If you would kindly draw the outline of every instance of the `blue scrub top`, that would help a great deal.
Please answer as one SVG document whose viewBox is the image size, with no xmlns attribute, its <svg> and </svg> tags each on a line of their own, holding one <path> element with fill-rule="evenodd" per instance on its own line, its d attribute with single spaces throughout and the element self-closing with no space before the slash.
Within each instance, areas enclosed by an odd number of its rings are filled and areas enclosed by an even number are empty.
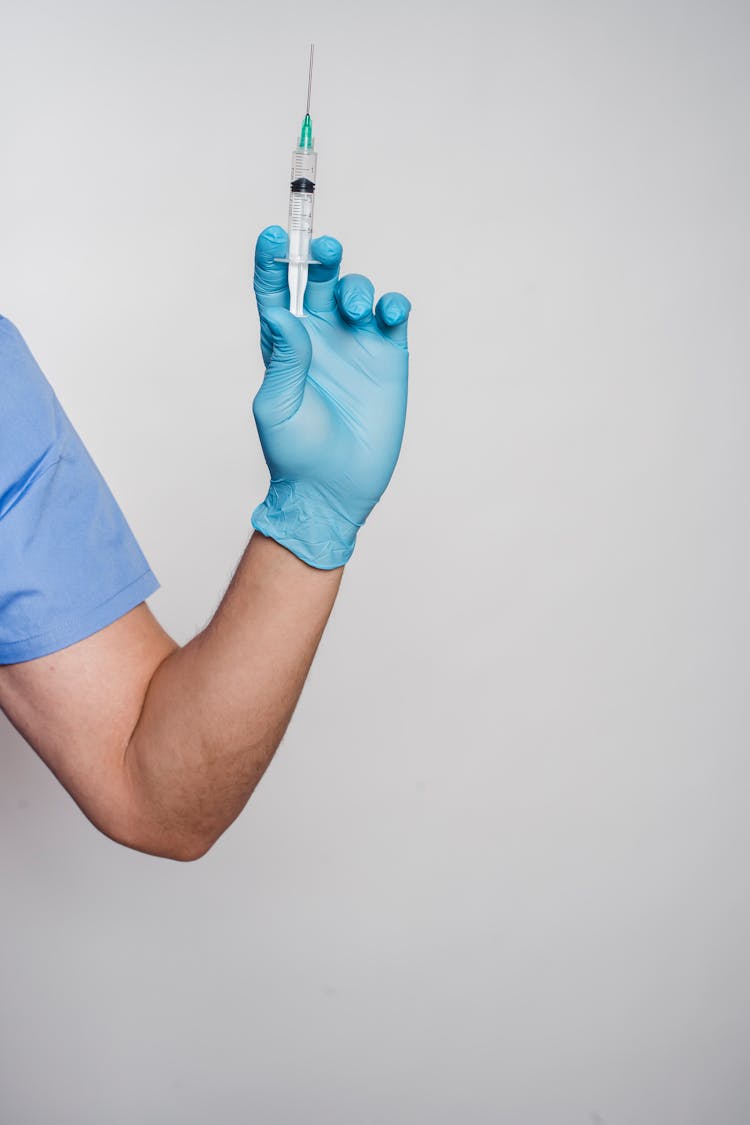
<svg viewBox="0 0 750 1125">
<path fill-rule="evenodd" d="M 93 634 L 135 607 L 158 588 L 158 583 L 109 489 L 75 431 L 17 329 L 7 319 L 0 317 L 0 664 L 10 664 L 49 654 Z"/>
</svg>

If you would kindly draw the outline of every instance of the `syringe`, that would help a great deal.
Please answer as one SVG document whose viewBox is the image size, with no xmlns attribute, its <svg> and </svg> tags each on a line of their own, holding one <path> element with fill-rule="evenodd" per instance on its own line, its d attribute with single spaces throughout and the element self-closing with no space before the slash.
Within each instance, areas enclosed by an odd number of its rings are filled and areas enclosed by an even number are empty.
<svg viewBox="0 0 750 1125">
<path fill-rule="evenodd" d="M 313 147 L 312 123 L 310 115 L 310 100 L 313 64 L 314 45 L 311 45 L 310 52 L 307 104 L 297 147 L 293 149 L 288 232 L 289 242 L 288 257 L 276 260 L 288 262 L 288 281 L 290 293 L 290 312 L 299 317 L 304 316 L 304 296 L 307 282 L 308 266 L 316 262 L 308 256 L 312 234 L 317 155 Z"/>
</svg>

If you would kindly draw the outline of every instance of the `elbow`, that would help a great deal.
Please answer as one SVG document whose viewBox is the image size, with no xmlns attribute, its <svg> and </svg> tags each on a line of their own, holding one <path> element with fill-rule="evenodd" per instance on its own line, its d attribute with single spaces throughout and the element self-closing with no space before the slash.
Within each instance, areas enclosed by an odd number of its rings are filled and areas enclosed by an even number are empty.
<svg viewBox="0 0 750 1125">
<path fill-rule="evenodd" d="M 159 857 L 182 863 L 193 863 L 204 857 L 212 848 L 218 837 L 192 836 L 180 836 L 160 840 L 156 848 L 140 848 L 139 850 L 146 851 Z"/>
<path fill-rule="evenodd" d="M 168 859 L 182 863 L 192 863 L 204 857 L 210 849 L 212 845 L 190 844 L 179 843 L 175 845 L 162 848 L 157 852 L 150 854 L 156 854 L 160 858 Z"/>
<path fill-rule="evenodd" d="M 216 842 L 218 836 L 209 837 L 200 833 L 172 832 L 156 829 L 143 831 L 143 826 L 139 826 L 140 830 L 130 831 L 109 831 L 101 824 L 96 824 L 98 828 L 114 842 L 127 848 L 158 858 L 184 863 L 196 862 L 207 854 Z"/>
<path fill-rule="evenodd" d="M 194 841 L 178 841 L 172 847 L 165 851 L 164 857 L 183 863 L 193 863 L 203 858 L 213 847 L 216 839 L 204 840 L 199 839 Z"/>
<path fill-rule="evenodd" d="M 188 807 L 171 808 L 145 801 L 140 787 L 131 770 L 126 770 L 124 784 L 118 791 L 118 799 L 110 804 L 110 817 L 96 819 L 93 823 L 115 842 L 125 847 L 154 857 L 184 863 L 195 862 L 206 855 L 221 836 L 228 824 L 218 824 L 185 803 Z"/>
</svg>

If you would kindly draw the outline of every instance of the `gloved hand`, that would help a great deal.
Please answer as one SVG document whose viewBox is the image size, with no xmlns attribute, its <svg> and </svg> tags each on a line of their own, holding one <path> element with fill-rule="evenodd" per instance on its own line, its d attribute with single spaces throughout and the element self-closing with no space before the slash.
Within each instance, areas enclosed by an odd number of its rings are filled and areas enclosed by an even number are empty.
<svg viewBox="0 0 750 1125">
<path fill-rule="evenodd" d="M 324 237 L 312 240 L 310 255 L 322 264 L 310 267 L 305 300 L 306 317 L 298 318 L 290 313 L 286 264 L 274 260 L 287 254 L 287 233 L 276 225 L 263 230 L 256 244 L 254 284 L 261 324 L 261 348 L 267 372 L 252 405 L 271 480 L 268 496 L 252 513 L 252 526 L 318 569 L 333 569 L 349 561 L 358 531 L 389 482 L 399 454 L 405 421 L 408 364 L 407 325 L 410 303 L 402 294 L 388 293 L 380 298 L 373 313 L 374 288 L 366 277 L 354 274 L 338 279 L 342 248 L 336 238 Z"/>
</svg>

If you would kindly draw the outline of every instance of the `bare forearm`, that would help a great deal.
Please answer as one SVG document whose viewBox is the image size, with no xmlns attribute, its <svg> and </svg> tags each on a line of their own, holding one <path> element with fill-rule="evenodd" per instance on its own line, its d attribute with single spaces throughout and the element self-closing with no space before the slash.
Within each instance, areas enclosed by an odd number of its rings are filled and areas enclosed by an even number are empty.
<svg viewBox="0 0 750 1125">
<path fill-rule="evenodd" d="M 166 838 L 187 858 L 205 850 L 240 813 L 276 750 L 295 707 L 340 584 L 342 569 L 323 571 L 309 567 L 270 539 L 254 534 L 224 598 L 209 626 L 186 646 L 171 653 L 156 670 L 146 694 L 143 709 L 125 753 L 124 766 L 138 816 L 138 846 L 159 852 Z"/>
</svg>

